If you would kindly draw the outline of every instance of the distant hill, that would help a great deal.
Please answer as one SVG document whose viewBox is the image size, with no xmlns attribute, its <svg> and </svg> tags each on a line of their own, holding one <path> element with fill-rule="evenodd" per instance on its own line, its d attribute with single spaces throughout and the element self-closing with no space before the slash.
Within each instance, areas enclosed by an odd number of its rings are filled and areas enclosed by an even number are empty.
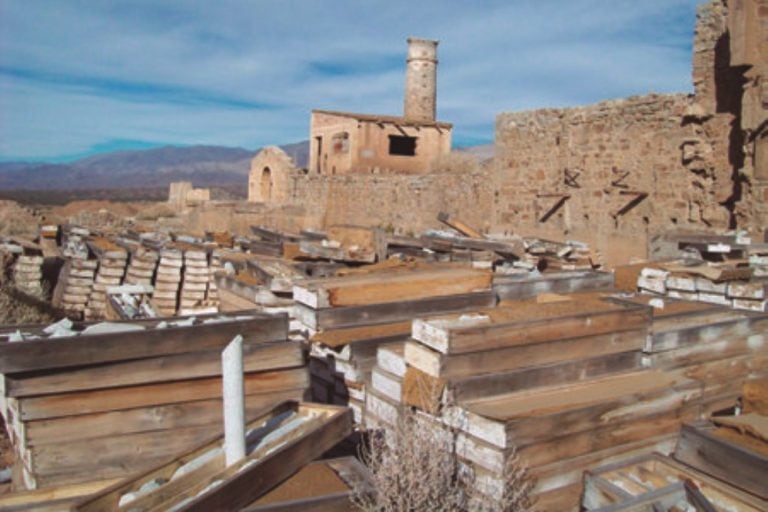
<svg viewBox="0 0 768 512">
<path fill-rule="evenodd" d="M 248 174 L 251 160 L 258 151 L 218 146 L 168 146 L 147 150 L 117 151 L 100 154 L 63 164 L 24 162 L 0 162 L 0 190 L 51 190 L 167 187 L 170 182 L 183 180 L 190 181 L 196 186 L 208 186 L 244 183 L 244 177 Z M 306 167 L 308 158 L 308 141 L 280 146 L 301 167 Z"/>
<path fill-rule="evenodd" d="M 230 147 L 197 145 L 185 147 L 169 146 L 146 150 L 118 151 L 99 154 L 64 164 L 56 164 L 28 162 L 0 162 L 0 191 L 38 191 L 75 190 L 104 191 L 112 189 L 166 189 L 171 182 L 185 180 L 198 187 L 220 187 L 244 184 L 250 167 L 250 161 L 258 151 Z M 296 163 L 298 167 L 307 168 L 309 156 L 309 140 L 280 146 Z M 493 145 L 486 145 L 458 149 L 482 160 L 493 158 Z"/>
</svg>

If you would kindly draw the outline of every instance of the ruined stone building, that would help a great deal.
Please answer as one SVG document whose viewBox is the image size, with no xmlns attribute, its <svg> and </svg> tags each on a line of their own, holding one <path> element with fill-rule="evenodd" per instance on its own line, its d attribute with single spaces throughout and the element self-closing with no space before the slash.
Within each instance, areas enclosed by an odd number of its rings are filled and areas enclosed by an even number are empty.
<svg viewBox="0 0 768 512">
<path fill-rule="evenodd" d="M 310 152 L 308 173 L 318 175 L 336 175 L 382 173 L 426 173 L 435 158 L 450 152 L 452 124 L 436 121 L 437 41 L 409 38 L 403 116 L 380 115 L 318 110 L 312 110 L 310 126 Z M 249 180 L 249 201 L 281 202 L 287 199 L 280 191 L 295 171 L 286 161 L 278 148 L 269 147 L 253 159 Z"/>
<path fill-rule="evenodd" d="M 253 162 L 249 198 L 302 208 L 308 225 L 350 221 L 417 232 L 437 225 L 436 214 L 443 209 L 489 232 L 511 232 L 583 239 L 607 253 L 629 249 L 629 254 L 642 256 L 649 238 L 668 230 L 716 231 L 732 228 L 760 231 L 768 225 L 768 0 L 710 0 L 699 6 L 693 46 L 693 94 L 650 94 L 574 108 L 553 108 L 497 115 L 493 166 L 461 172 L 439 172 L 427 165 L 430 157 L 450 151 L 450 126 L 434 121 L 435 42 L 410 41 L 405 115 L 401 118 L 320 111 L 312 112 L 310 165 L 307 174 L 286 168 L 279 177 L 261 154 Z M 414 150 L 414 155 L 390 154 Z"/>
<path fill-rule="evenodd" d="M 409 38 L 408 45 L 404 107 L 403 117 L 316 110 L 312 112 L 310 128 L 310 151 L 309 172 L 320 174 L 337 174 L 381 172 L 403 172 L 412 173 L 425 172 L 435 157 L 450 152 L 452 124 L 436 121 L 437 41 Z"/>
<path fill-rule="evenodd" d="M 768 55 L 768 3 L 764 0 L 714 0 L 700 6 L 694 42 L 693 69 L 694 94 L 650 95 L 600 103 L 593 106 L 500 114 L 496 123 L 496 225 L 560 232 L 587 230 L 606 236 L 652 233 L 675 228 L 695 229 L 760 228 L 768 224 L 768 209 L 765 204 L 768 181 L 765 155 L 768 90 L 766 62 Z"/>
</svg>

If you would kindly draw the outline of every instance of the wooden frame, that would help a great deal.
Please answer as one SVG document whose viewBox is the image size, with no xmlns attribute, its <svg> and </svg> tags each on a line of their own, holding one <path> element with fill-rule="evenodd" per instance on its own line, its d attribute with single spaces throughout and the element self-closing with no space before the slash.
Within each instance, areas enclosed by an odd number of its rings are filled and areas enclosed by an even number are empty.
<svg viewBox="0 0 768 512">
<path fill-rule="evenodd" d="M 229 467 L 224 467 L 223 436 L 219 436 L 189 452 L 137 476 L 129 478 L 76 504 L 72 509 L 81 512 L 104 512 L 118 510 L 145 511 L 166 510 L 170 508 L 187 511 L 236 510 L 249 504 L 303 466 L 340 442 L 352 432 L 351 411 L 347 408 L 289 401 L 279 404 L 250 422 L 247 427 L 250 453 L 243 459 Z M 124 495 L 138 492 L 132 501 L 125 502 Z M 289 430 L 285 430 L 292 420 L 304 418 Z"/>
<path fill-rule="evenodd" d="M 582 506 L 586 510 L 598 512 L 622 512 L 651 510 L 652 505 L 671 506 L 681 499 L 686 499 L 697 506 L 697 511 L 717 510 L 711 506 L 716 505 L 717 509 L 738 510 L 742 512 L 758 512 L 766 509 L 768 503 L 738 489 L 659 453 L 653 453 L 634 457 L 586 471 L 584 475 L 584 490 Z"/>
<path fill-rule="evenodd" d="M 764 500 L 764 504 L 768 506 L 768 461 L 768 457 L 746 447 L 714 435 L 715 426 L 706 420 L 683 425 L 674 457 L 681 462 L 756 496 Z"/>
<path fill-rule="evenodd" d="M 85 334 L 64 338 L 32 340 L 14 343 L 0 343 L 0 373 L 7 374 L 48 369 L 75 367 L 94 364 L 207 350 L 222 349 L 235 335 L 242 334 L 247 342 L 263 342 L 287 339 L 288 330 L 288 318 L 286 314 L 276 315 L 248 312 L 249 320 L 233 320 L 211 323 L 196 320 L 194 325 L 170 327 L 164 329 L 150 328 L 139 331 L 97 334 Z M 161 322 L 155 318 L 155 323 Z"/>
</svg>

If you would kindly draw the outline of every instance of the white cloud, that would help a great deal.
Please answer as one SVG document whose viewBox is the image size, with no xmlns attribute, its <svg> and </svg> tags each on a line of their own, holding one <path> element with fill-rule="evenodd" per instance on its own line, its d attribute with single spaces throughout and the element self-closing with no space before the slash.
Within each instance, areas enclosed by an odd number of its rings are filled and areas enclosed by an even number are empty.
<svg viewBox="0 0 768 512">
<path fill-rule="evenodd" d="M 0 157 L 47 157 L 83 152 L 105 140 L 127 139 L 169 143 L 204 143 L 252 147 L 307 138 L 309 109 L 322 108 L 396 114 L 401 111 L 406 36 L 413 35 L 440 39 L 439 112 L 442 118 L 455 123 L 456 138 L 492 139 L 494 116 L 501 111 L 574 104 L 653 91 L 690 91 L 690 50 L 695 0 L 597 0 L 495 1 L 469 2 L 429 0 L 415 3 L 403 0 L 338 1 L 286 0 L 163 1 L 7 0 L 0 2 Z M 345 73 L 318 73 L 312 63 L 327 63 Z M 274 109 L 247 108 L 249 103 L 279 106 Z M 370 60 L 373 69 L 361 69 Z"/>
</svg>

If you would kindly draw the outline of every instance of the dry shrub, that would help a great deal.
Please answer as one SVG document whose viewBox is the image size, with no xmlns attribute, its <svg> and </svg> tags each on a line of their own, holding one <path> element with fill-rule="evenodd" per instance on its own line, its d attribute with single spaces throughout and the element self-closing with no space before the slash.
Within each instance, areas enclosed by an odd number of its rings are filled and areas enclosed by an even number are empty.
<svg viewBox="0 0 768 512">
<path fill-rule="evenodd" d="M 472 470 L 460 462 L 457 453 L 457 431 L 448 427 L 432 416 L 408 407 L 402 407 L 395 426 L 371 434 L 368 444 L 361 448 L 361 457 L 371 472 L 370 486 L 356 485 L 353 501 L 361 510 L 368 512 L 455 511 L 510 512 L 531 510 L 531 493 L 534 484 L 525 465 L 515 451 L 508 458 L 502 475 L 503 489 L 482 489 Z M 422 390 L 434 400 L 439 400 L 442 389 Z M 499 499 L 489 500 L 486 495 L 495 496 Z"/>
<path fill-rule="evenodd" d="M 374 493 L 370 495 L 359 492 L 355 493 L 354 503 L 362 510 L 369 512 L 395 512 L 426 511 L 444 512 L 467 509 L 471 485 L 467 473 L 461 472 L 451 446 L 451 441 L 446 442 L 443 430 L 431 427 L 414 412 L 402 414 L 394 429 L 372 433 L 368 443 L 362 450 L 363 459 L 370 469 Z"/>
<path fill-rule="evenodd" d="M 38 296 L 33 296 L 26 292 L 22 293 L 17 290 L 9 283 L 5 283 L 0 286 L 0 325 L 11 325 L 24 324 L 47 323 L 54 321 L 55 319 L 51 312 L 51 308 L 46 307 L 46 291 L 42 290 Z"/>
</svg>

